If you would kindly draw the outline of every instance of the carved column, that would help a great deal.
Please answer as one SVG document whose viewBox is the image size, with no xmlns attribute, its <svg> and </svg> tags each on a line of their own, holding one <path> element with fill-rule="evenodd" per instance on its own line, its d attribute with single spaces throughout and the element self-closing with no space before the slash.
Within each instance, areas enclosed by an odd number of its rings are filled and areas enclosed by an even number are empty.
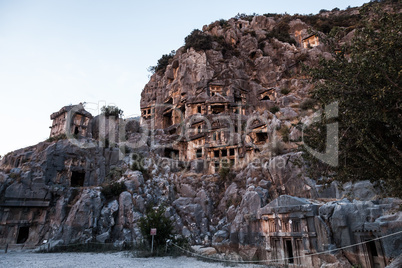
<svg viewBox="0 0 402 268">
<path fill-rule="evenodd" d="M 301 218 L 300 220 L 301 224 L 301 228 L 303 240 L 303 244 L 305 253 L 310 253 L 310 247 L 309 232 L 308 228 L 307 219 L 305 218 Z"/>
</svg>

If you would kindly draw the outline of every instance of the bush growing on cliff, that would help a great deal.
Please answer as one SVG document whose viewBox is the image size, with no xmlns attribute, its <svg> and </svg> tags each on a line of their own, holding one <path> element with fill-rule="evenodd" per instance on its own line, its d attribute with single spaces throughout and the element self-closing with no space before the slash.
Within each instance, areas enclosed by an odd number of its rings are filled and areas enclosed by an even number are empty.
<svg viewBox="0 0 402 268">
<path fill-rule="evenodd" d="M 162 74 L 165 73 L 167 67 L 170 63 L 174 56 L 175 56 L 176 52 L 175 50 L 172 50 L 171 53 L 162 55 L 162 56 L 158 61 L 156 66 L 150 66 L 148 69 L 149 72 L 156 73 L 154 72 Z"/>
<path fill-rule="evenodd" d="M 188 35 L 185 39 L 185 49 L 193 48 L 196 50 L 207 50 L 212 48 L 212 43 L 213 39 L 210 35 L 206 34 L 201 31 L 197 29 L 196 29 L 192 31 L 190 35 Z"/>
<path fill-rule="evenodd" d="M 300 108 L 300 109 L 304 110 L 313 109 L 316 103 L 316 100 L 312 99 L 305 99 L 305 100 L 301 102 L 299 106 Z"/>
<path fill-rule="evenodd" d="M 287 20 L 282 20 L 278 23 L 277 23 L 271 32 L 267 34 L 267 38 L 275 38 L 282 42 L 287 42 L 287 43 L 296 45 L 297 44 L 296 40 L 291 37 L 289 33 L 290 29 L 290 28 L 289 24 Z"/>
<path fill-rule="evenodd" d="M 123 110 L 120 109 L 116 106 L 108 105 L 110 106 L 103 106 L 101 109 L 102 114 L 106 116 L 106 117 L 113 116 L 117 118 L 123 115 Z"/>
<path fill-rule="evenodd" d="M 290 89 L 286 88 L 281 88 L 280 91 L 281 94 L 286 95 L 290 93 L 292 91 Z"/>
<path fill-rule="evenodd" d="M 58 141 L 60 140 L 67 139 L 67 138 L 66 134 L 59 134 L 59 135 L 52 137 L 49 138 L 45 141 L 50 142 Z"/>
<path fill-rule="evenodd" d="M 135 153 L 133 153 L 132 156 L 133 162 L 131 166 L 130 165 L 131 170 L 136 171 L 140 171 L 143 175 L 144 179 L 147 180 L 150 178 L 149 171 L 146 167 L 146 159 L 143 155 Z"/>
<path fill-rule="evenodd" d="M 228 21 L 223 19 L 220 19 L 219 21 L 219 25 L 224 28 L 229 26 Z"/>
<path fill-rule="evenodd" d="M 278 106 L 274 106 L 270 108 L 269 111 L 273 114 L 274 114 L 280 111 L 280 108 Z"/>
<path fill-rule="evenodd" d="M 103 185 L 102 188 L 101 192 L 105 197 L 107 199 L 114 198 L 112 197 L 117 197 L 123 192 L 127 190 L 127 188 L 124 182 L 111 182 L 113 183 Z"/>
<path fill-rule="evenodd" d="M 251 22 L 254 17 L 258 15 L 258 14 L 255 13 L 251 15 L 248 15 L 244 13 L 238 13 L 234 18 L 238 20 L 243 20 Z"/>
</svg>

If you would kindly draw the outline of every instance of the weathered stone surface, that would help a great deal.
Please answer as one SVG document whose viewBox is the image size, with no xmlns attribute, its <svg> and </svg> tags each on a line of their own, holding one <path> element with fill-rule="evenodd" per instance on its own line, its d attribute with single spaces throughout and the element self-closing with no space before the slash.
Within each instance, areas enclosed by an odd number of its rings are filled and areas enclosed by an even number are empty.
<svg viewBox="0 0 402 268">
<path fill-rule="evenodd" d="M 402 267 L 402 254 L 400 255 L 392 261 L 390 265 L 386 266 L 386 268 L 397 268 Z"/>
<path fill-rule="evenodd" d="M 364 201 L 373 199 L 378 196 L 378 191 L 375 190 L 372 184 L 368 181 L 360 181 L 362 182 L 357 182 L 353 184 L 351 183 L 346 183 L 343 187 L 344 191 L 340 194 L 342 195 L 351 198 Z"/>
<path fill-rule="evenodd" d="M 191 249 L 196 252 L 195 253 L 208 256 L 217 254 L 217 252 L 215 248 L 211 247 L 196 246 L 192 246 Z"/>
<path fill-rule="evenodd" d="M 188 197 L 193 198 L 196 196 L 196 192 L 194 190 L 190 185 L 186 184 L 181 184 L 180 186 L 179 184 L 178 190 L 179 194 L 184 197 Z"/>
<path fill-rule="evenodd" d="M 299 20 L 291 20 L 289 34 L 299 43 L 295 46 L 267 36 L 280 21 L 277 17 L 255 16 L 252 20 L 230 19 L 224 27 L 219 21 L 204 27 L 204 32 L 215 36 L 211 50 L 179 49 L 164 71 L 154 73 L 141 94 L 142 126 L 154 117 L 156 129 L 150 130 L 150 139 L 137 121 L 126 121 L 97 117 L 89 121 L 86 138 L 70 141 L 45 142 L 13 152 L 2 159 L 0 169 L 0 235 L 0 244 L 15 243 L 20 226 L 29 224 L 30 234 L 24 245 L 38 246 L 45 240 L 54 245 L 95 241 L 123 246 L 127 242 L 141 242 L 142 235 L 137 222 L 147 211 L 161 204 L 166 206 L 165 216 L 173 222 L 175 234 L 187 238 L 191 244 L 201 244 L 214 247 L 195 247 L 198 252 L 236 259 L 282 259 L 289 253 L 288 246 L 305 257 L 305 267 L 349 267 L 351 263 L 363 263 L 369 253 L 365 247 L 318 255 L 314 253 L 347 246 L 376 237 L 387 235 L 377 247 L 383 251 L 385 263 L 401 254 L 402 236 L 392 234 L 401 229 L 400 199 L 378 199 L 378 193 L 369 182 L 343 185 L 344 191 L 339 191 L 336 181 L 326 188 L 307 176 L 301 155 L 297 150 L 301 137 L 302 125 L 313 121 L 312 110 L 301 110 L 300 103 L 309 96 L 312 85 L 300 72 L 301 63 L 312 65 L 318 62 L 319 57 L 331 58 L 323 45 L 312 48 L 303 48 L 300 40 L 308 34 L 309 25 Z M 123 182 L 128 190 L 107 196 L 101 192 L 112 182 Z M 225 158 L 234 161 L 234 167 L 226 177 L 221 166 Z M 239 119 L 231 126 L 226 125 L 222 116 Z M 143 159 L 145 165 L 134 170 L 133 163 Z M 236 127 L 238 133 L 227 134 L 226 127 Z M 274 248 L 275 239 L 282 239 L 282 248 Z M 204 116 L 204 126 L 197 121 L 199 115 Z M 181 136 L 194 130 L 194 134 Z"/>
</svg>

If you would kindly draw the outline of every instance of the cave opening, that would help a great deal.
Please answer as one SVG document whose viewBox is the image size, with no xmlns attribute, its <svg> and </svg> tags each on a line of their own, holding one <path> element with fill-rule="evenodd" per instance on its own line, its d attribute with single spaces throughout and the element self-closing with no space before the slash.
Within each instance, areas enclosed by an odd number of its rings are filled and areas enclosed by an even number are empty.
<svg viewBox="0 0 402 268">
<path fill-rule="evenodd" d="M 168 112 L 163 115 L 163 118 L 164 128 L 167 128 L 173 124 L 172 113 L 172 111 Z"/>
<path fill-rule="evenodd" d="M 82 187 L 84 186 L 85 176 L 85 172 L 73 171 L 72 170 L 71 181 L 71 187 Z"/>
<path fill-rule="evenodd" d="M 175 159 L 179 157 L 179 150 L 177 150 L 170 148 L 165 148 L 164 152 L 164 156 L 168 158 Z"/>
<path fill-rule="evenodd" d="M 25 243 L 29 236 L 29 227 L 27 226 L 23 226 L 25 227 L 19 227 L 17 240 L 17 244 L 21 244 Z"/>
<path fill-rule="evenodd" d="M 258 142 L 265 142 L 268 138 L 268 134 L 265 132 L 258 132 L 260 133 L 256 133 L 257 141 Z"/>
</svg>

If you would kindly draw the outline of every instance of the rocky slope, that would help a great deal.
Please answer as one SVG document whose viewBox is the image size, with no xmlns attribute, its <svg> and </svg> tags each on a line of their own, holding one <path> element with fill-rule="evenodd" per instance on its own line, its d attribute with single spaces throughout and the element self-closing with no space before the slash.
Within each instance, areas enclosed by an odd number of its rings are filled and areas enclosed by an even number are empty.
<svg viewBox="0 0 402 268">
<path fill-rule="evenodd" d="M 130 148 L 130 143 L 122 142 L 107 148 L 93 139 L 85 138 L 91 148 L 81 148 L 66 140 L 45 142 L 10 153 L 1 160 L 0 171 L 0 243 L 39 246 L 47 240 L 51 246 L 93 241 L 120 244 L 131 242 L 140 243 L 143 239 L 138 224 L 148 209 L 164 203 L 167 216 L 173 221 L 176 235 L 187 238 L 192 244 L 214 247 L 218 252 L 234 258 L 272 260 L 268 245 L 267 230 L 264 222 L 282 213 L 310 217 L 306 228 L 316 230 L 303 236 L 312 236 L 307 254 L 326 252 L 311 259 L 313 267 L 350 267 L 368 258 L 364 248 L 346 248 L 341 251 L 325 252 L 330 249 L 345 247 L 363 241 L 361 233 L 369 238 L 389 235 L 402 229 L 401 199 L 380 198 L 380 193 L 368 182 L 339 186 L 334 182 L 327 188 L 317 182 L 319 178 L 309 178 L 298 147 L 301 143 L 302 125 L 312 121 L 314 104 L 308 98 L 312 85 L 301 71 L 302 64 L 316 65 L 320 56 L 329 58 L 333 52 L 323 44 L 313 47 L 303 48 L 303 38 L 308 36 L 309 25 L 298 18 L 275 16 L 244 16 L 226 21 L 218 21 L 203 27 L 203 34 L 213 37 L 210 49 L 204 50 L 183 47 L 178 50 L 165 69 L 154 74 L 142 93 L 141 104 L 162 103 L 171 94 L 195 99 L 205 97 L 205 89 L 210 81 L 219 80 L 248 91 L 249 105 L 245 108 L 251 113 L 266 118 L 274 142 L 269 143 L 254 157 L 259 161 L 249 161 L 235 167 L 226 175 L 212 174 L 206 175 L 194 173 L 190 170 L 175 172 L 167 165 L 162 164 L 164 160 L 152 142 L 162 143 L 170 137 L 161 130 L 155 130 L 153 134 L 154 141 L 148 140 L 138 148 Z M 402 252 L 401 235 L 385 237 L 377 253 L 387 263 Z M 128 142 L 139 141 L 146 134 L 136 123 L 125 129 Z M 255 110 L 252 102 L 266 89 L 272 89 L 264 109 Z M 107 196 L 104 191 L 113 182 L 123 182 L 127 190 Z M 279 40 L 281 35 L 275 34 L 283 25 L 294 44 Z M 73 188 L 73 174 L 84 174 L 84 184 Z M 133 168 L 140 154 L 145 159 L 144 168 Z M 98 138 L 96 117 L 92 122 L 91 137 Z M 20 239 L 21 227 L 29 227 L 29 236 Z M 320 16 L 345 15 L 344 11 L 334 11 Z M 351 9 L 347 15 L 358 15 L 358 9 Z M 351 37 L 353 31 L 343 39 L 346 43 Z"/>
</svg>

